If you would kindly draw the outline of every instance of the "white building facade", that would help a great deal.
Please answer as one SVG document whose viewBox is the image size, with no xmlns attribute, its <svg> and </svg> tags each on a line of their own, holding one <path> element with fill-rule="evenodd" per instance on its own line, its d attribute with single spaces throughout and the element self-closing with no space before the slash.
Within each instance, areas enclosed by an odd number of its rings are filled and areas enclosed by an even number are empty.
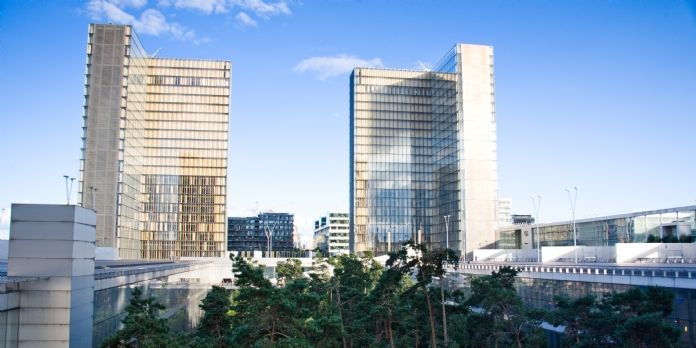
<svg viewBox="0 0 696 348">
<path fill-rule="evenodd" d="M 314 240 L 315 248 L 319 248 L 322 252 L 326 253 L 330 256 L 335 256 L 349 253 L 349 237 L 348 233 L 349 227 L 349 213 L 330 212 L 325 216 L 321 217 L 320 219 L 315 221 L 314 230 Z"/>
</svg>

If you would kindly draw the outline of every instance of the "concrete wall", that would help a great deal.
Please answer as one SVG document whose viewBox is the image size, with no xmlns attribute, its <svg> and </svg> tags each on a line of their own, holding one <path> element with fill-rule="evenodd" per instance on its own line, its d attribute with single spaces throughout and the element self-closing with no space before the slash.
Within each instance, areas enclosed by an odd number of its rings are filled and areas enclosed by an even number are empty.
<svg viewBox="0 0 696 348">
<path fill-rule="evenodd" d="M 542 263 L 553 262 L 558 262 L 575 260 L 576 254 L 578 262 L 611 262 L 615 259 L 616 255 L 615 247 L 600 247 L 580 246 L 576 247 L 572 246 L 555 246 L 551 247 L 542 247 Z"/>
<path fill-rule="evenodd" d="M 95 252 L 95 260 L 108 260 L 110 261 L 115 260 L 119 260 L 118 252 L 118 248 L 112 247 L 96 247 Z"/>
<path fill-rule="evenodd" d="M 503 261 L 536 262 L 537 258 L 537 251 L 534 249 L 478 249 L 473 251 L 474 261 L 482 262 L 487 261 Z"/>
<path fill-rule="evenodd" d="M 688 243 L 616 243 L 617 263 L 625 263 L 640 262 L 641 260 L 650 261 L 657 261 L 661 262 L 670 261 L 678 262 L 680 259 L 686 262 L 696 262 L 696 244 Z"/>
<path fill-rule="evenodd" d="M 37 277 L 36 280 L 19 283 L 20 306 L 19 311 L 18 345 L 30 347 L 92 347 L 93 302 L 94 292 L 94 260 L 96 215 L 94 211 L 76 206 L 63 205 L 13 204 L 10 231 L 8 270 L 8 277 Z"/>
</svg>

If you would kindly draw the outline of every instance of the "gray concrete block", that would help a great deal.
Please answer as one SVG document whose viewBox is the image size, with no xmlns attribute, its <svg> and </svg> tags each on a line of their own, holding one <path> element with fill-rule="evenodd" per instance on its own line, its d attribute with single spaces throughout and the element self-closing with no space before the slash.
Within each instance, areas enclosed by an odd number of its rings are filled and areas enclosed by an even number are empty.
<svg viewBox="0 0 696 348">
<path fill-rule="evenodd" d="M 20 316 L 20 323 L 18 335 L 18 339 L 20 342 L 25 341 L 65 341 L 66 346 L 69 339 L 69 324 L 59 325 L 26 324 L 21 322 L 21 314 Z"/>
<path fill-rule="evenodd" d="M 60 222 L 70 222 L 75 221 L 75 210 L 76 206 L 68 205 L 33 204 L 12 204 L 11 213 L 11 218 L 12 222 L 17 221 L 37 221 Z"/>
<path fill-rule="evenodd" d="M 71 325 L 77 323 L 88 320 L 89 318 L 89 322 L 92 322 L 93 312 L 93 303 L 89 302 L 78 306 L 73 306 L 70 310 L 70 319 Z"/>
<path fill-rule="evenodd" d="M 72 246 L 73 248 L 73 252 L 72 256 L 75 258 L 90 259 L 94 260 L 95 256 L 95 242 L 89 242 L 75 241 Z"/>
<path fill-rule="evenodd" d="M 76 242 L 61 240 L 11 240 L 10 243 L 8 264 L 8 268 L 11 268 L 16 261 L 12 259 L 19 258 L 52 259 L 74 259 L 73 252 Z"/>
<path fill-rule="evenodd" d="M 53 276 L 48 279 L 44 279 L 27 282 L 20 283 L 19 288 L 20 291 L 33 290 L 72 290 L 72 281 L 70 277 L 63 277 Z M 10 273 L 8 270 L 8 274 L 11 275 Z"/>
<path fill-rule="evenodd" d="M 8 264 L 8 276 L 60 276 L 68 277 L 73 274 L 73 259 L 49 259 L 27 258 L 10 258 Z"/>
<path fill-rule="evenodd" d="M 93 275 L 94 273 L 94 259 L 74 259 L 71 266 L 72 272 L 72 276 L 76 276 Z"/>
<path fill-rule="evenodd" d="M 70 347 L 68 341 L 20 341 L 18 344 L 18 348 L 55 348 Z"/>
<path fill-rule="evenodd" d="M 71 222 L 47 222 L 25 221 L 16 221 L 12 223 L 10 239 L 15 240 L 69 240 L 94 241 L 94 228 L 84 225 Z"/>
<path fill-rule="evenodd" d="M 71 291 L 67 290 L 54 290 L 50 291 L 42 290 L 35 291 L 25 290 L 20 292 L 19 296 L 23 308 L 69 308 L 71 305 Z"/>
<path fill-rule="evenodd" d="M 73 289 L 70 295 L 70 303 L 71 307 L 75 307 L 87 303 L 93 303 L 94 295 L 94 290 L 91 286 L 87 288 L 79 289 Z"/>
<path fill-rule="evenodd" d="M 71 310 L 68 308 L 27 308 L 22 305 L 20 309 L 20 321 L 22 325 L 29 324 L 41 324 L 56 325 L 65 324 L 70 325 L 70 318 Z"/>
<path fill-rule="evenodd" d="M 92 288 L 94 287 L 94 283 L 95 281 L 93 275 L 85 275 L 81 276 L 73 276 L 71 279 L 71 287 L 75 289 Z"/>
</svg>

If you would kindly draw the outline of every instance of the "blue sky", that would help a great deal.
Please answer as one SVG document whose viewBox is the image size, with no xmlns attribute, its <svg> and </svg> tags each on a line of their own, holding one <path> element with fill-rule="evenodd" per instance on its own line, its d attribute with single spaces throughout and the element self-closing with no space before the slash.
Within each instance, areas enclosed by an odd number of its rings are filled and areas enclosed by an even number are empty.
<svg viewBox="0 0 696 348">
<path fill-rule="evenodd" d="M 348 210 L 348 74 L 354 64 L 412 68 L 434 63 L 456 42 L 494 45 L 498 131 L 499 195 L 513 199 L 513 213 L 531 213 L 530 195 L 542 194 L 542 221 L 567 220 L 571 214 L 564 187 L 579 185 L 578 217 L 696 204 L 696 135 L 696 1 L 422 1 L 158 0 L 26 1 L 0 1 L 0 197 L 0 209 L 8 209 L 12 202 L 65 203 L 64 174 L 78 176 L 87 23 L 93 22 L 133 23 L 149 53 L 159 49 L 158 56 L 221 59 L 233 61 L 230 136 L 228 214 L 249 215 L 255 209 L 294 212 L 301 232 L 309 234 L 311 221 L 329 210 Z M 0 229 L 7 229 L 7 218 L 3 216 Z"/>
</svg>

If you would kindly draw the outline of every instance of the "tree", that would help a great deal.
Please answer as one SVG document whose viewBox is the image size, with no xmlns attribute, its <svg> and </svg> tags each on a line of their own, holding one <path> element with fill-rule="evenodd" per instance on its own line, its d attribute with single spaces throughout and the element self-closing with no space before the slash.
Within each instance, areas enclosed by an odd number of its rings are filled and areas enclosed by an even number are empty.
<svg viewBox="0 0 696 348">
<path fill-rule="evenodd" d="M 367 332 L 373 331 L 372 317 L 366 314 L 376 309 L 368 298 L 378 280 L 383 272 L 382 266 L 369 256 L 361 259 L 354 255 L 342 255 L 330 260 L 334 267 L 334 275 L 330 278 L 331 298 L 331 304 L 337 309 L 343 333 L 342 338 L 342 346 L 347 347 L 369 346 L 372 341 L 372 336 L 368 337 Z"/>
<path fill-rule="evenodd" d="M 432 347 L 437 347 L 437 337 L 434 311 L 431 297 L 429 289 L 434 277 L 443 277 L 445 273 L 445 263 L 456 264 L 458 261 L 458 256 L 450 249 L 428 251 L 425 245 L 416 243 L 412 241 L 404 242 L 404 247 L 395 253 L 391 253 L 386 265 L 391 268 L 395 267 L 404 275 L 407 271 L 415 273 L 416 283 L 414 286 L 419 287 L 425 292 L 425 296 L 428 313 L 428 319 L 430 324 L 431 342 Z M 440 301 L 444 302 L 444 292 Z M 443 309 L 443 321 L 445 321 L 445 314 Z"/>
<path fill-rule="evenodd" d="M 236 293 L 232 304 L 233 316 L 233 328 L 230 341 L 232 346 L 272 346 L 309 347 L 318 342 L 325 346 L 335 346 L 340 338 L 340 321 L 333 311 L 322 306 L 325 294 L 319 291 L 323 286 L 320 279 L 309 279 L 302 277 L 287 282 L 284 287 L 273 287 L 269 281 L 263 278 L 263 273 L 259 268 L 249 264 L 241 258 L 236 258 L 234 268 L 238 272 L 237 281 L 239 289 Z"/>
<path fill-rule="evenodd" d="M 472 313 L 467 323 L 472 323 L 477 326 L 477 331 L 471 333 L 478 339 L 483 339 L 491 346 L 512 346 L 523 347 L 530 339 L 538 334 L 540 321 L 539 315 L 530 316 L 530 312 L 518 296 L 514 287 L 515 278 L 517 271 L 511 267 L 505 266 L 488 276 L 475 277 L 471 281 L 471 297 L 466 301 L 467 305 L 479 309 L 481 313 Z"/>
<path fill-rule="evenodd" d="M 230 345 L 229 336 L 231 332 L 232 318 L 228 313 L 231 305 L 229 292 L 226 289 L 218 286 L 213 286 L 199 306 L 204 312 L 203 316 L 200 321 L 196 329 L 195 336 L 201 346 L 222 348 Z"/>
<path fill-rule="evenodd" d="M 302 265 L 300 260 L 296 259 L 289 259 L 286 261 L 281 261 L 277 263 L 276 272 L 276 277 L 280 284 L 285 284 L 293 280 L 303 277 L 303 270 Z"/>
<path fill-rule="evenodd" d="M 565 325 L 565 331 L 562 339 L 566 345 L 578 347 L 587 347 L 610 346 L 616 343 L 613 333 L 616 325 L 616 318 L 610 306 L 607 306 L 606 302 L 599 302 L 594 294 L 572 299 L 564 295 L 556 297 L 556 306 L 549 316 L 550 321 L 555 326 Z"/>
<path fill-rule="evenodd" d="M 166 320 L 158 318 L 158 312 L 166 308 L 152 297 L 143 298 L 141 288 L 134 288 L 131 293 L 132 296 L 129 304 L 126 308 L 127 315 L 123 320 L 124 327 L 104 342 L 101 347 L 140 347 L 144 348 L 154 347 L 175 346 L 175 341 L 170 337 L 167 326 Z"/>
<path fill-rule="evenodd" d="M 672 347 L 677 346 L 681 331 L 666 321 L 673 309 L 674 294 L 663 288 L 657 287 L 648 287 L 646 288 L 633 288 L 621 293 L 613 293 L 608 295 L 604 302 L 611 306 L 617 318 L 613 335 L 623 346 L 632 347 Z"/>
<path fill-rule="evenodd" d="M 611 346 L 622 347 L 670 347 L 677 346 L 680 334 L 679 330 L 670 324 L 667 320 L 672 311 L 673 301 L 673 294 L 662 288 L 655 287 L 641 288 L 636 287 L 621 293 L 609 293 L 600 301 L 593 294 L 572 300 L 563 296 L 556 298 L 556 309 L 552 311 L 550 318 L 555 325 L 565 325 L 565 332 L 564 339 L 567 344 L 579 347 Z"/>
</svg>

